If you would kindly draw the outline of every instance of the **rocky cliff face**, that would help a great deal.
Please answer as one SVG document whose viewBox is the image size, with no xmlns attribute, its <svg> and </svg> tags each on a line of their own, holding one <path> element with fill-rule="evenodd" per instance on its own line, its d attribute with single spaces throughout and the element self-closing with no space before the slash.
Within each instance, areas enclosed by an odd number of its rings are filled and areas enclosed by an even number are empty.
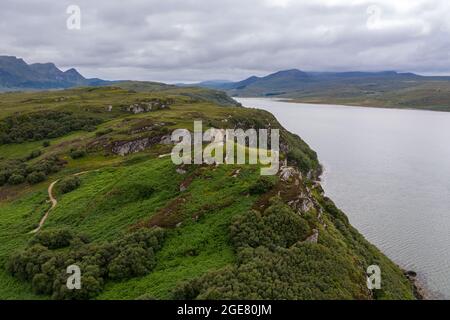
<svg viewBox="0 0 450 320">
<path fill-rule="evenodd" d="M 258 200 L 254 205 L 254 209 L 263 213 L 271 204 L 270 198 L 279 197 L 295 212 L 301 216 L 312 213 L 325 230 L 327 226 L 322 217 L 324 210 L 320 203 L 315 198 L 313 194 L 314 192 L 320 195 L 323 195 L 323 190 L 321 187 L 319 182 L 313 182 L 309 187 L 309 183 L 305 183 L 310 179 L 304 177 L 300 171 L 294 167 L 285 165 L 281 167 L 278 173 L 280 180 L 277 186 Z M 314 228 L 312 234 L 304 241 L 309 242 L 317 243 L 319 236 L 319 230 Z"/>
</svg>

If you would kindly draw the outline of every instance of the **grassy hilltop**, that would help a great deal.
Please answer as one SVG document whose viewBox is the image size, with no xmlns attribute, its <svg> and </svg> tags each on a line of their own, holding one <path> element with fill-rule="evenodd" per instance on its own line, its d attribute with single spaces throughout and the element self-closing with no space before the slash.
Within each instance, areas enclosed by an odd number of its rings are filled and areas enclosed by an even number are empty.
<svg viewBox="0 0 450 320">
<path fill-rule="evenodd" d="M 0 299 L 252 299 L 414 299 L 413 288 L 401 270 L 353 228 L 345 215 L 324 194 L 317 179 L 321 169 L 316 154 L 298 137 L 284 130 L 269 112 L 241 107 L 224 94 L 209 89 L 181 88 L 159 84 L 127 82 L 106 87 L 92 87 L 36 93 L 4 93 L 0 98 Z M 175 128 L 192 128 L 194 120 L 202 120 L 205 127 L 228 128 L 281 128 L 281 157 L 289 164 L 275 177 L 261 178 L 258 165 L 209 165 L 175 166 L 167 155 L 173 148 L 166 139 Z M 65 288 L 66 267 L 71 264 L 80 265 L 82 273 L 82 290 L 70 291 Z M 371 292 L 366 288 L 365 269 L 374 263 L 382 269 L 382 289 Z M 57 203 L 49 203 L 49 191 Z M 47 212 L 48 218 L 38 226 Z"/>
</svg>

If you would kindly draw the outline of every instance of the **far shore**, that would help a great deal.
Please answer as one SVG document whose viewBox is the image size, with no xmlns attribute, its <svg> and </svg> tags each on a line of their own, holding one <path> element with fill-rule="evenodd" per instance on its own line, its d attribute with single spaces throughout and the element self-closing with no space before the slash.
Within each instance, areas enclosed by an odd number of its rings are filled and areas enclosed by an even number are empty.
<svg viewBox="0 0 450 320">
<path fill-rule="evenodd" d="M 263 96 L 245 97 L 237 96 L 239 97 L 233 97 L 231 98 L 254 99 L 266 99 L 273 100 L 281 102 L 294 103 L 304 104 L 323 105 L 331 105 L 351 107 L 366 108 L 386 109 L 391 110 L 398 110 L 421 111 L 427 111 L 448 113 L 450 110 L 443 110 L 435 109 L 439 106 L 427 106 L 419 107 L 409 106 L 387 105 L 383 105 L 379 103 L 373 102 L 352 102 L 346 101 L 324 100 L 313 100 L 293 98 L 288 98 L 282 97 L 278 98 L 274 96 L 272 97 Z"/>
</svg>

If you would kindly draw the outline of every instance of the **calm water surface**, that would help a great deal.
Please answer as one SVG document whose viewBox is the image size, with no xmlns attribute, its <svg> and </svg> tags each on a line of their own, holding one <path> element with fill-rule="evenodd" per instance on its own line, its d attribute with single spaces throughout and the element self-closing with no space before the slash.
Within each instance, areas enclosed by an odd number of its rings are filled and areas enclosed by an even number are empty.
<svg viewBox="0 0 450 320">
<path fill-rule="evenodd" d="M 283 126 L 302 137 L 317 153 L 324 167 L 323 186 L 327 194 L 348 215 L 351 222 L 369 241 L 376 245 L 387 255 L 405 269 L 417 271 L 429 289 L 443 297 L 450 298 L 450 113 L 408 110 L 398 110 L 290 103 L 267 99 L 236 99 L 247 107 L 255 107 L 269 111 L 274 114 Z"/>
</svg>

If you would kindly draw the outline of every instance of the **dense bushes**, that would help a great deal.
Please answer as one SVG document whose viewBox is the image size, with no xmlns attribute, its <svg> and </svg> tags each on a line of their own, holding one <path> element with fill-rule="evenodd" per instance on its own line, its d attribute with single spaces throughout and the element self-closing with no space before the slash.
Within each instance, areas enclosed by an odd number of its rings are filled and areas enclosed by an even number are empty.
<svg viewBox="0 0 450 320">
<path fill-rule="evenodd" d="M 365 280 L 362 272 L 356 273 L 351 263 L 337 253 L 321 245 L 306 243 L 299 243 L 288 249 L 278 248 L 272 251 L 264 247 L 243 250 L 240 254 L 238 264 L 221 270 L 209 273 L 204 276 L 179 285 L 174 292 L 174 299 L 229 299 L 236 300 L 240 299 L 251 300 L 267 299 L 278 300 L 292 300 L 367 299 L 367 291 L 364 287 Z"/>
<path fill-rule="evenodd" d="M 256 248 L 262 246 L 272 249 L 276 247 L 288 248 L 297 242 L 306 239 L 311 233 L 311 229 L 308 224 L 308 222 L 297 214 L 293 213 L 289 206 L 276 202 L 263 213 L 252 211 L 237 217 L 233 222 L 230 228 L 231 237 L 234 245 L 237 249 L 249 247 Z"/>
<path fill-rule="evenodd" d="M 96 125 L 102 123 L 100 119 L 95 118 L 82 115 L 75 115 L 69 112 L 65 112 L 46 110 L 48 111 L 42 111 L 24 114 L 14 115 L 6 118 L 0 121 L 0 144 L 19 143 L 27 141 L 34 141 L 59 137 L 74 131 L 81 130 L 92 131 Z"/>
<path fill-rule="evenodd" d="M 144 275 L 150 272 L 156 264 L 155 252 L 160 249 L 164 238 L 164 233 L 162 229 L 143 229 L 134 233 L 126 235 L 116 241 L 100 244 L 87 244 L 85 238 L 77 236 L 66 230 L 59 230 L 48 232 L 43 232 L 35 236 L 30 243 L 29 247 L 12 255 L 9 259 L 6 266 L 8 271 L 13 275 L 23 280 L 30 281 L 34 291 L 41 294 L 51 294 L 54 299 L 86 299 L 93 298 L 101 292 L 106 281 L 110 279 L 124 279 Z M 80 267 L 81 273 L 81 282 L 82 286 L 80 290 L 69 290 L 66 285 L 67 277 L 66 268 L 70 265 L 76 265 Z M 54 249 L 67 248 L 64 250 L 54 250 Z"/>
<path fill-rule="evenodd" d="M 66 163 L 55 156 L 51 156 L 41 160 L 33 164 L 28 164 L 22 160 L 11 160 L 5 163 L 0 166 L 0 186 L 5 184 L 16 185 L 27 181 L 31 184 L 39 183 L 45 180 L 47 175 L 54 173 L 60 170 L 60 169 Z"/>
<path fill-rule="evenodd" d="M 36 184 L 46 180 L 46 176 L 43 172 L 35 171 L 36 172 L 31 172 L 27 177 L 27 181 L 31 184 Z"/>
<path fill-rule="evenodd" d="M 294 164 L 299 168 L 301 172 L 308 172 L 311 168 L 314 169 L 318 169 L 317 166 L 316 159 L 312 160 L 311 157 L 304 152 L 298 148 L 293 147 L 287 154 L 287 158 L 289 162 Z"/>
<path fill-rule="evenodd" d="M 46 231 L 42 231 L 35 235 L 35 237 L 29 243 L 33 245 L 35 244 L 39 244 L 50 249 L 58 249 L 62 248 L 67 247 L 71 244 L 71 241 L 75 239 L 75 237 L 72 232 L 66 229 L 58 229 L 60 230 Z M 85 239 L 83 236 L 81 239 Z"/>
<path fill-rule="evenodd" d="M 338 299 L 367 298 L 367 292 L 364 288 L 364 274 L 351 263 L 346 256 L 322 245 L 303 241 L 312 233 L 313 226 L 275 197 L 270 207 L 264 213 L 254 212 L 249 212 L 235 218 L 231 226 L 231 239 L 237 254 L 237 264 L 208 274 L 181 284 L 174 290 L 173 298 L 180 299 Z"/>
<path fill-rule="evenodd" d="M 8 184 L 13 185 L 17 185 L 22 183 L 25 182 L 25 177 L 22 175 L 18 173 L 12 173 L 9 177 L 7 181 L 8 181 Z"/>
<path fill-rule="evenodd" d="M 70 157 L 75 160 L 76 159 L 82 158 L 86 156 L 86 151 L 84 150 L 78 149 L 80 150 L 74 149 L 73 148 L 70 152 Z"/>
<path fill-rule="evenodd" d="M 108 270 L 108 274 L 111 279 L 116 279 L 116 280 L 142 275 L 147 274 L 154 266 L 156 262 L 152 248 L 146 250 L 138 245 L 134 245 L 125 248 L 113 259 L 109 265 Z"/>
<path fill-rule="evenodd" d="M 81 185 L 81 181 L 78 177 L 74 176 L 73 176 L 62 179 L 58 184 L 58 189 L 59 189 L 61 193 L 65 194 L 70 192 L 76 189 Z"/>
</svg>

